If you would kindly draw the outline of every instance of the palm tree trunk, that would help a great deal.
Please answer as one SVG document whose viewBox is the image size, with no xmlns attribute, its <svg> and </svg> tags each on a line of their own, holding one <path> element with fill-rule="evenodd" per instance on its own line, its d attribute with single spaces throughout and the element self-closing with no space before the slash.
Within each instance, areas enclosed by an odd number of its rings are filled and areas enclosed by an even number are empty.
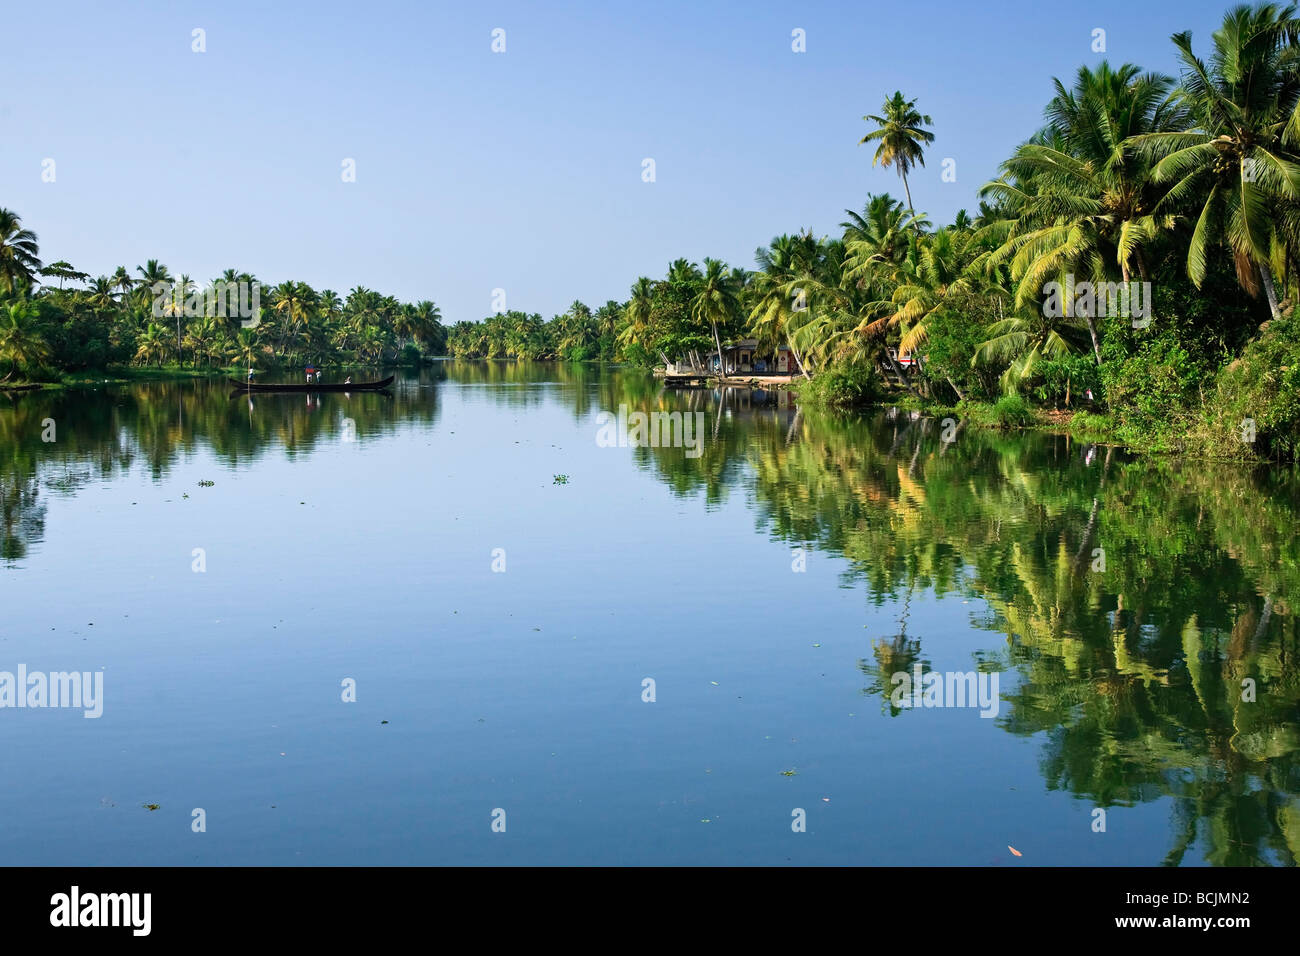
<svg viewBox="0 0 1300 956">
<path fill-rule="evenodd" d="M 800 371 L 806 380 L 810 380 L 810 376 L 804 363 L 789 334 L 787 332 L 787 343 Z"/>
<path fill-rule="evenodd" d="M 1102 364 L 1099 347 L 1099 342 L 1093 317 L 1090 313 L 1085 317 L 1094 352 L 1095 359 L 1098 366 Z M 1071 285 L 1066 296 L 1065 305 L 1065 312 L 1067 316 L 1074 316 L 1073 300 L 1073 289 Z"/>
<path fill-rule="evenodd" d="M 1097 365 L 1100 366 L 1102 363 L 1099 347 L 1099 342 L 1094 321 L 1091 315 L 1086 317 L 1088 329 L 1091 339 Z"/>
<path fill-rule="evenodd" d="M 1272 319 L 1280 319 L 1280 313 L 1278 301 L 1270 267 L 1265 263 L 1260 263 L 1259 268 L 1262 283 L 1266 293 Z"/>
<path fill-rule="evenodd" d="M 725 359 L 720 342 L 716 322 L 711 323 L 719 358 L 719 374 L 723 376 L 727 374 L 726 370 Z"/>
</svg>

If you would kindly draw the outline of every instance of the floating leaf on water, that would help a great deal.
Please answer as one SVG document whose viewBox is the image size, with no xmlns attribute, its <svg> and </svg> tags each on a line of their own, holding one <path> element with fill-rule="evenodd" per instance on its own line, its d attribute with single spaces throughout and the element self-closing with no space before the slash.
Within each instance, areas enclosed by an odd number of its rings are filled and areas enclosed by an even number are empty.
<svg viewBox="0 0 1300 956">
<path fill-rule="evenodd" d="M 792 769 L 788 770 L 782 771 L 782 775 L 787 777 L 797 775 L 797 770 Z"/>
<path fill-rule="evenodd" d="M 1023 856 L 1023 854 L 1015 848 L 1009 845 L 1007 846 L 1011 853 L 1017 857 Z"/>
<path fill-rule="evenodd" d="M 152 812 L 160 809 L 160 805 L 155 803 L 153 804 L 143 804 L 142 806 L 146 809 Z"/>
</svg>

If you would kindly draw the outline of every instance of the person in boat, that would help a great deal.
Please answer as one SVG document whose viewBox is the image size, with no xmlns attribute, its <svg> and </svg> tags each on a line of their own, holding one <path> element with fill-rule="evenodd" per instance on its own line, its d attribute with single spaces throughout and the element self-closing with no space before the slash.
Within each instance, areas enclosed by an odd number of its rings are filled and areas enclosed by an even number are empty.
<svg viewBox="0 0 1300 956">
<path fill-rule="evenodd" d="M 351 382 L 351 378 L 349 375 L 346 379 L 344 384 L 352 384 Z"/>
<path fill-rule="evenodd" d="M 250 384 L 252 382 L 255 373 L 254 369 L 250 367 L 248 371 L 247 380 Z"/>
<path fill-rule="evenodd" d="M 314 367 L 309 365 L 306 369 L 306 383 L 311 385 L 315 372 Z"/>
</svg>

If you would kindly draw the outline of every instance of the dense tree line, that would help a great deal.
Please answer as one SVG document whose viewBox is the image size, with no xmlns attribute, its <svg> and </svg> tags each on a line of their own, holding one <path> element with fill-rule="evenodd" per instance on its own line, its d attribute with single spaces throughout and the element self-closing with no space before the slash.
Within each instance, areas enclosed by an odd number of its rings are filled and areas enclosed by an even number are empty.
<svg viewBox="0 0 1300 956">
<path fill-rule="evenodd" d="M 267 286 L 248 273 L 229 270 L 202 287 L 185 275 L 173 276 L 165 265 L 153 259 L 132 271 L 119 266 L 113 275 L 93 278 L 61 260 L 42 267 L 35 233 L 25 229 L 14 212 L 0 208 L 0 372 L 6 382 L 21 374 L 32 376 L 121 365 L 213 367 L 232 365 L 273 368 L 311 363 L 336 365 L 418 361 L 423 354 L 442 354 L 447 337 L 438 308 L 431 300 L 410 304 L 362 287 L 353 288 L 345 298 L 329 288 L 318 291 L 305 283 L 289 281 Z"/>
</svg>

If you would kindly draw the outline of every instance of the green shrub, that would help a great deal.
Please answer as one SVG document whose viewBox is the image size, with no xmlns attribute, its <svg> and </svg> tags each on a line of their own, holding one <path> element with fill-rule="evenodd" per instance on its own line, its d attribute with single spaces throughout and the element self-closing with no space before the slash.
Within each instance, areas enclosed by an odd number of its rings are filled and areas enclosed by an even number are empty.
<svg viewBox="0 0 1300 956">
<path fill-rule="evenodd" d="M 1068 425 L 1068 430 L 1073 434 L 1082 438 L 1103 438 L 1112 434 L 1115 427 L 1113 420 L 1108 416 L 1085 411 L 1081 411 L 1074 414 Z"/>
<path fill-rule="evenodd" d="M 1197 433 L 1197 443 L 1210 453 L 1237 457 L 1244 456 L 1278 459 L 1300 459 L 1300 321 L 1293 312 L 1278 320 L 1266 323 L 1257 338 L 1246 346 L 1240 357 L 1222 369 L 1216 379 L 1209 406 L 1213 410 Z M 1248 440 L 1252 426 L 1254 441 Z"/>
<path fill-rule="evenodd" d="M 1025 427 L 1033 422 L 1033 413 L 1028 403 L 1023 396 L 1017 393 L 1001 396 L 993 407 L 993 423 L 1002 428 Z"/>
<path fill-rule="evenodd" d="M 811 404 L 843 408 L 869 405 L 878 402 L 884 392 L 876 372 L 871 366 L 864 364 L 848 364 L 844 365 L 833 365 L 820 371 L 811 381 L 795 384 L 801 400 Z"/>
</svg>

